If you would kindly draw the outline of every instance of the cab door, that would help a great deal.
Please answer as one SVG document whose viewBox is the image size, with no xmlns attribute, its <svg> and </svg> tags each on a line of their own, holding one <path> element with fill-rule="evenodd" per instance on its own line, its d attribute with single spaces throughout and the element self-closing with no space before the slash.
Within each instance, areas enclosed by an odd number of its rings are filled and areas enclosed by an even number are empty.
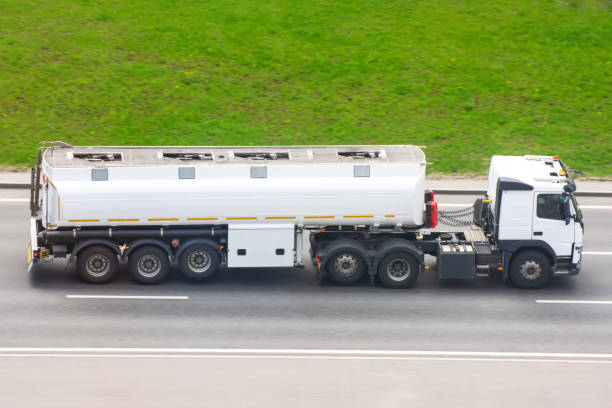
<svg viewBox="0 0 612 408">
<path fill-rule="evenodd" d="M 572 246 L 574 242 L 575 227 L 573 218 L 572 217 L 566 225 L 563 208 L 565 196 L 561 193 L 555 193 L 537 192 L 535 195 L 532 229 L 532 240 L 543 240 L 550 245 L 557 256 L 572 256 Z"/>
</svg>

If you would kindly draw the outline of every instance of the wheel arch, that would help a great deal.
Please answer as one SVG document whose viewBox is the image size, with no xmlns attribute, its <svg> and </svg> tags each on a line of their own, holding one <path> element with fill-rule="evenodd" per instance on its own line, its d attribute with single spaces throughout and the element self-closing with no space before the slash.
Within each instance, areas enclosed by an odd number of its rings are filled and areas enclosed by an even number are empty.
<svg viewBox="0 0 612 408">
<path fill-rule="evenodd" d="M 404 252 L 410 254 L 416 259 L 419 266 L 422 269 L 425 263 L 424 260 L 424 253 L 412 242 L 408 240 L 400 238 L 390 238 L 381 242 L 376 248 L 376 254 L 372 261 L 373 270 L 377 270 L 380 263 L 384 258 L 387 255 L 393 252 Z"/>
<path fill-rule="evenodd" d="M 140 239 L 129 243 L 128 248 L 124 251 L 122 255 L 121 254 L 122 259 L 127 259 L 130 253 L 139 248 L 143 246 L 149 245 L 158 247 L 166 252 L 171 260 L 173 260 L 173 253 L 170 245 L 162 241 L 154 239 Z"/>
<path fill-rule="evenodd" d="M 116 252 L 117 254 L 121 256 L 121 250 L 118 245 L 111 241 L 103 239 L 86 239 L 88 240 L 78 241 L 72 250 L 68 263 L 73 262 L 78 256 L 78 254 L 88 247 L 98 245 L 105 246 L 110 248 Z"/>
<path fill-rule="evenodd" d="M 371 273 L 372 266 L 371 265 L 371 257 L 363 246 L 357 240 L 343 237 L 342 238 L 338 238 L 328 243 L 323 247 L 316 250 L 315 255 L 321 259 L 320 266 L 321 271 L 325 271 L 327 266 L 327 262 L 336 254 L 348 248 L 352 250 L 362 257 L 365 262 L 368 269 L 368 273 Z"/>
<path fill-rule="evenodd" d="M 509 269 L 512 264 L 513 259 L 519 254 L 528 251 L 536 251 L 542 253 L 549 261 L 552 267 L 555 263 L 555 253 L 551 246 L 547 242 L 538 240 L 517 240 L 515 241 L 500 241 L 499 246 L 503 251 L 504 256 L 503 269 L 503 278 L 508 280 L 509 274 Z"/>
</svg>

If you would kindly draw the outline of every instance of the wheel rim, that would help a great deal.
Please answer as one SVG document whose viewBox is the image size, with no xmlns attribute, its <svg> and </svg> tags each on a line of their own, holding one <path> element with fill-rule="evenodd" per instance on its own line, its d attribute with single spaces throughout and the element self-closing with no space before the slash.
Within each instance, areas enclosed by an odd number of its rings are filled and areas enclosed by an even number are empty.
<svg viewBox="0 0 612 408">
<path fill-rule="evenodd" d="M 192 251 L 189 255 L 187 265 L 190 271 L 197 273 L 203 273 L 207 271 L 211 265 L 211 255 L 205 250 L 200 249 Z"/>
<path fill-rule="evenodd" d="M 86 266 L 86 270 L 87 274 L 93 277 L 101 277 L 107 274 L 110 269 L 110 261 L 105 255 L 101 254 L 93 254 L 87 259 Z"/>
<path fill-rule="evenodd" d="M 397 282 L 403 281 L 409 277 L 411 272 L 411 268 L 410 263 L 406 260 L 402 258 L 395 258 L 389 263 L 386 269 L 387 274 L 390 279 Z"/>
<path fill-rule="evenodd" d="M 542 276 L 543 271 L 541 263 L 531 260 L 530 260 L 525 262 L 521 265 L 519 269 L 519 273 L 522 279 L 529 281 L 535 281 Z"/>
<path fill-rule="evenodd" d="M 337 256 L 334 262 L 334 269 L 336 273 L 344 277 L 352 276 L 358 272 L 359 262 L 357 257 L 350 253 L 340 254 L 342 255 Z"/>
<path fill-rule="evenodd" d="M 148 254 L 141 256 L 138 260 L 138 266 L 137 264 L 138 273 L 144 277 L 149 278 L 154 277 L 160 273 L 162 267 L 161 260 L 157 256 Z"/>
</svg>

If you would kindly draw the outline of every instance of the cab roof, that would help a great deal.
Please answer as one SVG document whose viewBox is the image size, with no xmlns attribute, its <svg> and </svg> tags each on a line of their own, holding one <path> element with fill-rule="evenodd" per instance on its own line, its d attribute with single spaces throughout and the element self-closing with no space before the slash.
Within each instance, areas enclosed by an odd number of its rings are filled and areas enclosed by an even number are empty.
<svg viewBox="0 0 612 408">
<path fill-rule="evenodd" d="M 493 156 L 491 160 L 489 175 L 489 189 L 494 189 L 498 178 L 502 177 L 514 179 L 531 186 L 536 190 L 563 191 L 564 186 L 568 184 L 571 180 L 567 172 L 559 158 L 555 156 L 544 156 L 526 155 L 524 156 Z"/>
</svg>

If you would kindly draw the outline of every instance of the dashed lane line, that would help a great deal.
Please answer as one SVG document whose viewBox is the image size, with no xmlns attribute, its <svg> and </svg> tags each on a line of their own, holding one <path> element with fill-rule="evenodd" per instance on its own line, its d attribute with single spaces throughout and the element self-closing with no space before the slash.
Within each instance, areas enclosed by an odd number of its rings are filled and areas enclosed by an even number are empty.
<svg viewBox="0 0 612 408">
<path fill-rule="evenodd" d="M 143 295 L 74 295 L 68 294 L 64 296 L 69 299 L 118 299 L 141 300 L 187 300 L 190 298 L 187 296 L 165 296 Z"/>
<path fill-rule="evenodd" d="M 536 300 L 536 303 L 543 304 L 579 304 L 600 305 L 612 305 L 612 301 L 606 300 L 566 300 L 546 299 Z"/>
</svg>

